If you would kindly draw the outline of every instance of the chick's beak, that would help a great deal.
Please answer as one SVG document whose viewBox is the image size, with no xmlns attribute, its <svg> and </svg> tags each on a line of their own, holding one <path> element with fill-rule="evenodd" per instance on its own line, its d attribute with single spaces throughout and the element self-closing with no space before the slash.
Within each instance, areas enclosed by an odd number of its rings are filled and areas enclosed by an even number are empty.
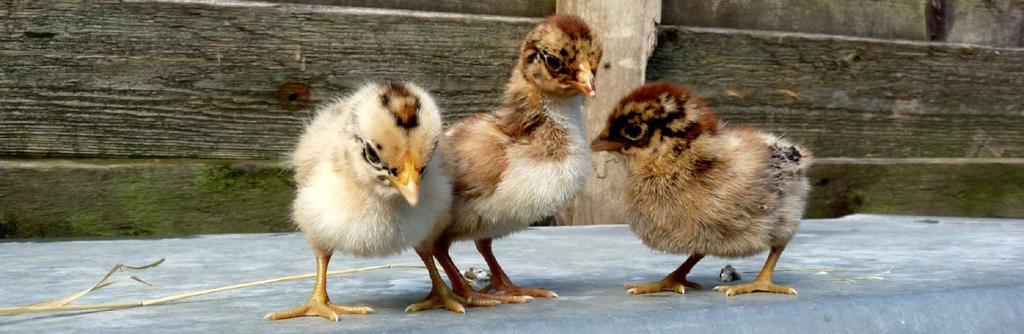
<svg viewBox="0 0 1024 334">
<path fill-rule="evenodd" d="M 396 178 L 392 179 L 392 186 L 398 190 L 411 206 L 415 207 L 418 203 L 419 191 L 419 186 L 421 178 L 419 170 L 416 166 L 415 160 L 410 156 L 406 158 L 403 168 L 402 168 Z"/>
<path fill-rule="evenodd" d="M 612 152 L 616 152 L 620 150 L 623 146 L 620 142 L 609 140 L 606 135 L 602 134 L 591 143 L 591 150 L 595 152 L 605 151 Z"/>
<path fill-rule="evenodd" d="M 579 65 L 579 71 L 577 75 L 577 81 L 572 83 L 573 87 L 577 89 L 588 96 L 592 97 L 595 96 L 595 87 L 594 83 L 595 79 L 593 73 L 589 67 L 589 65 L 585 63 Z"/>
</svg>

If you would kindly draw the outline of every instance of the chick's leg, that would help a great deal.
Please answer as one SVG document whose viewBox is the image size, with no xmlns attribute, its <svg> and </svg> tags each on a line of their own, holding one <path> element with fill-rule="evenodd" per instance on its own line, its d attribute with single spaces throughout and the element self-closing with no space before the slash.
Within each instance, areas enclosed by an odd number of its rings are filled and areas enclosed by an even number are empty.
<svg viewBox="0 0 1024 334">
<path fill-rule="evenodd" d="M 465 299 L 470 304 L 467 306 L 491 306 L 502 303 L 524 303 L 528 301 L 529 297 L 519 296 L 500 296 L 477 292 L 472 289 L 450 257 L 449 251 L 452 241 L 444 238 L 436 243 L 434 251 L 437 258 L 449 278 L 455 293 Z"/>
<path fill-rule="evenodd" d="M 781 254 L 786 245 L 773 247 L 763 268 L 757 277 L 752 282 L 740 284 L 716 286 L 713 290 L 724 293 L 728 296 L 731 296 L 756 292 L 768 292 L 772 293 L 796 295 L 797 291 L 790 287 L 774 284 L 772 281 L 772 274 Z"/>
<path fill-rule="evenodd" d="M 316 282 L 310 298 L 305 304 L 294 309 L 275 312 L 266 315 L 265 318 L 272 320 L 279 320 L 307 316 L 317 316 L 334 321 L 339 321 L 339 314 L 364 314 L 373 313 L 373 308 L 362 306 L 347 306 L 335 304 L 330 301 L 326 291 L 327 269 L 332 254 L 314 247 L 317 260 L 317 271 Z"/>
<path fill-rule="evenodd" d="M 685 288 L 688 287 L 698 290 L 702 290 L 703 286 L 694 282 L 688 281 L 686 277 L 692 269 L 704 256 L 703 254 L 692 254 L 689 258 L 674 271 L 660 281 L 648 283 L 634 283 L 626 285 L 627 293 L 631 295 L 635 295 L 662 292 L 664 291 L 675 292 L 681 294 L 685 293 Z"/>
<path fill-rule="evenodd" d="M 476 240 L 476 247 L 487 263 L 492 274 L 492 283 L 482 289 L 481 292 L 487 293 L 493 290 L 500 294 L 519 296 L 524 296 L 550 298 L 557 298 L 558 296 L 555 292 L 541 288 L 531 288 L 521 287 L 513 284 L 494 256 L 492 248 L 492 238 Z"/>
<path fill-rule="evenodd" d="M 414 312 L 442 307 L 452 312 L 459 313 L 465 313 L 464 305 L 469 303 L 465 299 L 455 294 L 443 281 L 438 271 L 433 258 L 433 252 L 429 249 L 423 249 L 417 248 L 416 251 L 425 265 L 431 280 L 432 288 L 428 295 L 421 301 L 407 307 L 405 312 Z M 492 306 L 498 302 L 485 305 L 479 303 L 475 306 Z"/>
</svg>

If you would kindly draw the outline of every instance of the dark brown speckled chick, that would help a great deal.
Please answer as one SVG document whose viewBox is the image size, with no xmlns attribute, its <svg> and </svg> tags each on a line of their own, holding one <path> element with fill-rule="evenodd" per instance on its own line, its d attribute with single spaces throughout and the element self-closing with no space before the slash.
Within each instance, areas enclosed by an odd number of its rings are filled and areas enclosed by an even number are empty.
<svg viewBox="0 0 1024 334">
<path fill-rule="evenodd" d="M 754 292 L 797 294 L 794 288 L 772 284 L 772 273 L 781 253 L 795 233 L 804 208 L 809 187 L 806 173 L 811 163 L 811 153 L 807 150 L 776 136 L 748 128 L 726 128 L 720 125 L 713 111 L 687 89 L 663 81 L 642 86 L 621 100 L 614 110 L 603 133 L 592 144 L 592 150 L 623 153 L 629 162 L 626 198 L 631 229 L 650 248 L 676 254 L 690 254 L 689 258 L 675 271 L 659 282 L 627 285 L 630 295 L 664 291 L 685 292 L 684 286 L 700 289 L 700 285 L 686 280 L 686 276 L 694 265 L 706 255 L 730 258 L 745 257 L 770 250 L 767 262 L 759 275 L 750 283 L 718 286 L 714 289 L 730 296 Z"/>
</svg>

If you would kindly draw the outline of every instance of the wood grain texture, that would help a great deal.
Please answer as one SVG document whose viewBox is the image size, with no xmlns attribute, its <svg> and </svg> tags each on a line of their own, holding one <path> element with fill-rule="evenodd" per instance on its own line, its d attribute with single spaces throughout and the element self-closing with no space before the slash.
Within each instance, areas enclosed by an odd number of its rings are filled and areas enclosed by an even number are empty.
<svg viewBox="0 0 1024 334">
<path fill-rule="evenodd" d="M 673 25 L 814 33 L 866 37 L 917 40 L 929 40 L 926 22 L 926 7 L 929 0 L 722 0 L 710 1 L 688 0 L 665 0 L 663 6 L 663 23 Z"/>
<path fill-rule="evenodd" d="M 596 96 L 587 100 L 585 115 L 590 139 L 596 138 L 603 129 L 614 106 L 620 99 L 645 81 L 647 61 L 653 51 L 657 30 L 656 26 L 661 16 L 661 0 L 626 1 L 608 0 L 561 0 L 558 9 L 559 13 L 578 15 L 597 27 L 600 31 L 604 42 L 604 51 L 596 81 Z M 596 152 L 592 156 L 594 170 L 583 192 L 574 201 L 572 206 L 556 218 L 556 225 L 585 225 L 618 223 L 622 221 L 625 204 L 620 194 L 624 193 L 624 186 L 627 174 L 623 160 L 619 156 L 605 152 Z"/>
<path fill-rule="evenodd" d="M 265 161 L 115 160 L 0 160 L 0 238 L 154 236 L 166 236 L 217 233 L 246 233 L 295 231 L 289 219 L 290 205 L 294 197 L 291 171 L 277 163 Z M 806 218 L 830 218 L 855 213 L 875 213 L 989 217 L 1024 217 L 1024 164 L 1018 159 L 974 161 L 932 161 L 891 159 L 882 164 L 877 161 L 831 161 L 827 159 L 811 169 L 812 189 Z M 606 194 L 608 200 L 623 194 Z M 602 223 L 622 223 L 604 218 Z"/>
<path fill-rule="evenodd" d="M 904 214 L 917 215 L 987 217 L 1024 217 L 1024 165 L 1018 162 L 956 163 L 898 163 L 879 164 L 863 163 L 820 163 L 814 166 L 811 173 L 812 192 L 810 196 L 805 217 L 810 218 L 837 217 L 854 213 Z"/>
<path fill-rule="evenodd" d="M 184 157 L 244 159 L 280 159 L 290 149 L 312 107 L 295 109 L 296 102 L 278 102 L 278 88 L 294 81 L 308 87 L 312 105 L 345 93 L 371 79 L 392 78 L 416 80 L 434 92 L 449 121 L 497 105 L 519 39 L 536 20 L 322 6 L 214 1 L 131 2 L 58 0 L 54 1 L 0 1 L 0 121 L 0 156 L 37 157 Z M 1019 87 L 1024 86 L 1024 58 L 1021 50 L 718 29 L 688 29 L 664 27 L 659 35 L 659 45 L 647 70 L 647 79 L 669 79 L 693 86 L 732 122 L 760 125 L 809 143 L 819 155 L 831 157 L 1022 157 L 1024 136 L 1018 128 L 1024 114 Z M 604 85 L 600 97 L 614 99 Z"/>
<path fill-rule="evenodd" d="M 1020 94 L 1024 83 L 1024 49 L 1006 49 L 921 42 L 890 42 L 870 39 L 815 35 L 672 27 L 661 27 L 657 47 L 647 69 L 648 80 L 671 80 L 691 87 L 719 112 L 721 118 L 731 124 L 750 124 L 787 136 L 810 147 L 820 157 L 877 157 L 882 158 L 931 157 L 935 158 L 1024 157 L 1024 97 Z"/>
<path fill-rule="evenodd" d="M 121 161 L 14 161 L 0 161 L 0 238 L 150 236 L 188 235 L 210 233 L 242 233 L 295 231 L 290 219 L 290 207 L 294 194 L 291 172 L 272 163 L 260 162 L 198 161 L 180 161 L 166 162 L 145 160 Z"/>
<path fill-rule="evenodd" d="M 492 15 L 535 17 L 545 17 L 555 13 L 556 0 L 269 0 L 269 2 L 282 3 L 297 3 L 336 6 L 346 6 L 410 10 Z M 257 1 L 268 2 L 268 0 L 242 0 L 246 1 Z"/>
<path fill-rule="evenodd" d="M 57 0 L 53 1 L 0 1 L 0 134 L 0 156 L 169 157 L 279 159 L 291 148 L 312 108 L 291 110 L 278 103 L 277 88 L 291 81 L 308 85 L 312 105 L 350 92 L 367 81 L 388 78 L 417 81 L 434 94 L 449 121 L 471 113 L 488 110 L 497 105 L 520 39 L 536 20 L 311 6 L 219 1 L 210 2 L 90 1 Z"/>
<path fill-rule="evenodd" d="M 940 40 L 948 42 L 1000 46 L 1017 47 L 1024 46 L 1024 1 L 1016 0 L 946 0 L 942 2 L 950 7 L 943 13 L 944 27 Z"/>
</svg>

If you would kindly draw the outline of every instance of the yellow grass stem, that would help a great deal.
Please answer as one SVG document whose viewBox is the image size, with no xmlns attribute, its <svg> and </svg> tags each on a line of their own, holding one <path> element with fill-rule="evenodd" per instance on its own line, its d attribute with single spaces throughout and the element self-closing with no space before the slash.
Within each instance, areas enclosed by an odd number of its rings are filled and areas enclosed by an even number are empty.
<svg viewBox="0 0 1024 334">
<path fill-rule="evenodd" d="M 245 283 L 210 289 L 191 292 L 152 299 L 138 301 L 85 305 L 66 305 L 90 292 L 112 283 L 107 281 L 113 273 L 123 268 L 132 269 L 142 269 L 154 267 L 164 261 L 162 259 L 154 263 L 144 266 L 134 267 L 118 264 L 97 283 L 92 287 L 81 292 L 62 298 L 21 307 L 0 308 L 0 315 L 15 315 L 35 313 L 80 311 L 124 309 L 165 304 L 193 297 L 268 284 L 314 278 L 315 274 L 302 274 Z M 328 276 L 342 275 L 382 269 L 401 269 L 424 268 L 424 265 L 388 264 L 368 267 L 332 271 L 328 272 Z"/>
</svg>

